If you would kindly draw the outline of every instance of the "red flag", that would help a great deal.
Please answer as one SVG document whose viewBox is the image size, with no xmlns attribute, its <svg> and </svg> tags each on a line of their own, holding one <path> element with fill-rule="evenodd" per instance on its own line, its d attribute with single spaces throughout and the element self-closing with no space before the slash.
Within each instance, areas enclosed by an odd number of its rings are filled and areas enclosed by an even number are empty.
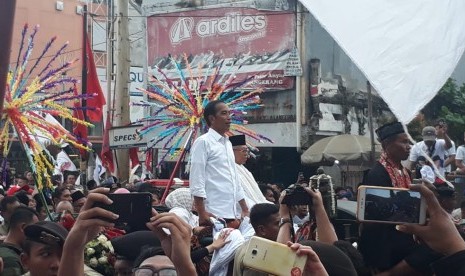
<svg viewBox="0 0 465 276">
<path fill-rule="evenodd" d="M 129 155 L 131 162 L 131 168 L 133 168 L 138 165 L 140 164 L 138 156 L 138 148 L 130 148 L 129 151 Z"/>
<path fill-rule="evenodd" d="M 87 58 L 85 58 L 87 67 L 87 91 L 84 93 L 90 94 L 94 94 L 94 96 L 87 99 L 87 106 L 88 108 L 86 112 L 88 119 L 93 122 L 101 122 L 102 120 L 103 107 L 106 103 L 104 95 L 102 91 L 98 77 L 90 42 L 87 36 L 85 48 L 86 46 L 86 50 Z"/>
<path fill-rule="evenodd" d="M 106 122 L 104 130 L 103 140 L 101 154 L 102 159 L 102 163 L 105 168 L 107 168 L 110 173 L 114 171 L 114 167 L 113 154 L 109 144 L 109 131 L 111 127 L 110 116 L 107 116 Z"/>
<path fill-rule="evenodd" d="M 146 153 L 146 157 L 145 164 L 147 170 L 150 171 L 152 170 L 152 163 L 153 155 L 153 151 L 152 149 L 148 149 Z"/>
<path fill-rule="evenodd" d="M 73 133 L 78 139 L 78 140 L 81 144 L 86 145 L 88 141 L 88 130 L 87 126 L 81 124 L 73 123 Z M 84 114 L 81 105 L 81 100 L 75 100 L 74 103 L 73 117 L 83 121 L 85 121 Z M 85 150 L 80 150 L 80 155 L 84 157 L 87 154 Z M 76 86 L 74 86 L 74 95 L 77 96 L 78 94 Z"/>
</svg>

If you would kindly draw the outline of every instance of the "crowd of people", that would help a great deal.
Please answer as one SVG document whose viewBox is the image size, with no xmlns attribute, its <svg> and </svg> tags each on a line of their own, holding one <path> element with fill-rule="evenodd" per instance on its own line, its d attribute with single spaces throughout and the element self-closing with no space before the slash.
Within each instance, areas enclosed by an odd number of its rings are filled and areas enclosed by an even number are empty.
<svg viewBox="0 0 465 276">
<path fill-rule="evenodd" d="M 249 242 L 253 236 L 287 246 L 289 255 L 280 257 L 284 260 L 293 260 L 292 254 L 307 257 L 302 270 L 293 270 L 294 275 L 465 275 L 465 243 L 459 223 L 465 210 L 465 203 L 455 210 L 455 190 L 448 183 L 446 176 L 460 177 L 462 167 L 448 173 L 446 167 L 453 162 L 461 161 L 458 147 L 456 159 L 447 160 L 456 153 L 443 125 L 423 129 L 424 141 L 412 147 L 402 125 L 398 123 L 387 124 L 376 130 L 384 152 L 365 178 L 363 184 L 411 189 L 420 192 L 427 202 L 429 220 L 426 225 L 406 224 L 399 225 L 373 224 L 361 224 L 358 246 L 339 238 L 332 223 L 335 200 L 354 200 L 357 195 L 351 188 L 333 188 L 331 180 L 321 171 L 308 182 L 298 178 L 295 185 L 286 189 L 280 184 L 259 184 L 244 165 L 251 154 L 244 135 L 227 137 L 231 120 L 228 106 L 220 101 L 212 101 L 205 108 L 204 117 L 209 127 L 208 132 L 196 139 L 191 149 L 189 187 L 171 188 L 166 198 L 162 198 L 162 190 L 141 180 L 121 187 L 115 176 L 99 183 L 90 180 L 84 188 L 76 182 L 77 176 L 67 158 L 57 169 L 53 189 L 37 190 L 32 173 L 26 172 L 11 180 L 5 178 L 0 203 L 2 223 L 0 227 L 0 264 L 1 275 L 269 275 L 271 271 L 260 271 L 250 265 Z M 132 231 L 114 224 L 120 214 L 111 212 L 110 194 L 151 193 L 152 216 L 145 224 L 145 230 Z M 433 177 L 422 168 L 436 161 L 441 177 Z M 412 184 L 413 178 L 420 178 L 421 185 Z M 56 156 L 63 150 L 57 147 Z M 413 175 L 418 165 L 418 176 Z M 413 161 L 404 166 L 406 160 Z"/>
</svg>

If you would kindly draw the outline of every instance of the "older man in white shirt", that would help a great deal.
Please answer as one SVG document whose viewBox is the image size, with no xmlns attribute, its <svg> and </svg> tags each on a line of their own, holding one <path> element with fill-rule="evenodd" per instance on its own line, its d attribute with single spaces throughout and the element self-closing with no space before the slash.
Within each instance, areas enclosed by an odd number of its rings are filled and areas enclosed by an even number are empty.
<svg viewBox="0 0 465 276">
<path fill-rule="evenodd" d="M 265 198 L 260 189 L 252 174 L 244 165 L 247 161 L 250 155 L 248 147 L 246 144 L 246 140 L 245 135 L 237 135 L 233 136 L 230 136 L 229 139 L 233 147 L 234 154 L 235 156 L 236 168 L 240 183 L 243 189 L 246 202 L 250 210 L 256 203 L 272 203 Z"/>
<path fill-rule="evenodd" d="M 224 103 L 220 101 L 213 101 L 208 103 L 204 110 L 204 117 L 209 128 L 208 132 L 199 137 L 194 143 L 191 150 L 190 189 L 191 193 L 194 198 L 194 203 L 198 213 L 200 225 L 211 225 L 210 217 L 223 218 L 226 222 L 230 222 L 237 228 L 239 224 L 233 224 L 242 217 L 248 216 L 249 210 L 244 198 L 244 192 L 238 180 L 233 150 L 230 142 L 225 133 L 229 130 L 231 123 L 231 119 L 229 107 Z M 238 210 L 237 203 L 239 203 L 241 210 Z"/>
</svg>

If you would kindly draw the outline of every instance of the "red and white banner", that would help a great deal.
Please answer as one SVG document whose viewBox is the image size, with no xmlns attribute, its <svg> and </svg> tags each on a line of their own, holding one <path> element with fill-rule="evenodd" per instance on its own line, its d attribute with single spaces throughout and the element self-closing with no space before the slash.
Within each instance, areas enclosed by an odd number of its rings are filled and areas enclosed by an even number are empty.
<svg viewBox="0 0 465 276">
<path fill-rule="evenodd" d="M 250 8 L 217 8 L 155 15 L 147 18 L 148 34 L 148 60 L 149 66 L 156 74 L 156 67 L 160 68 L 169 78 L 179 78 L 177 70 L 169 60 L 170 56 L 181 58 L 186 53 L 195 74 L 199 67 L 203 69 L 202 73 L 207 74 L 209 66 L 222 64 L 221 74 L 227 74 L 236 73 L 236 82 L 241 81 L 250 76 L 255 76 L 248 88 L 252 88 L 257 85 L 269 90 L 282 90 L 294 88 L 294 77 L 284 76 L 284 71 L 290 54 L 295 45 L 295 14 L 291 11 L 262 11 Z"/>
</svg>

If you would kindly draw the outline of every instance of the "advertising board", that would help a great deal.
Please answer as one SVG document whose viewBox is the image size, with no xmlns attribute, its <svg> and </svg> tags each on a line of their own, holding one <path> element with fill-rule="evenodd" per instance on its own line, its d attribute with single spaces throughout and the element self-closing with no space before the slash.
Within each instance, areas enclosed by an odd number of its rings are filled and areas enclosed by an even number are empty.
<svg viewBox="0 0 465 276">
<path fill-rule="evenodd" d="M 295 45 L 295 14 L 293 10 L 275 11 L 266 11 L 249 8 L 212 8 L 154 15 L 147 18 L 148 54 L 148 61 L 150 73 L 161 78 L 165 77 L 158 72 L 159 68 L 169 78 L 174 80 L 174 85 L 179 77 L 178 69 L 171 62 L 172 57 L 180 62 L 182 69 L 186 69 L 184 57 L 185 54 L 195 75 L 208 75 L 211 67 L 221 65 L 220 75 L 235 74 L 234 82 L 241 82 L 249 77 L 253 77 L 246 88 L 253 89 L 259 86 L 267 90 L 286 90 L 294 87 L 294 76 L 285 76 L 285 69 Z M 201 74 L 197 73 L 200 68 Z"/>
</svg>

